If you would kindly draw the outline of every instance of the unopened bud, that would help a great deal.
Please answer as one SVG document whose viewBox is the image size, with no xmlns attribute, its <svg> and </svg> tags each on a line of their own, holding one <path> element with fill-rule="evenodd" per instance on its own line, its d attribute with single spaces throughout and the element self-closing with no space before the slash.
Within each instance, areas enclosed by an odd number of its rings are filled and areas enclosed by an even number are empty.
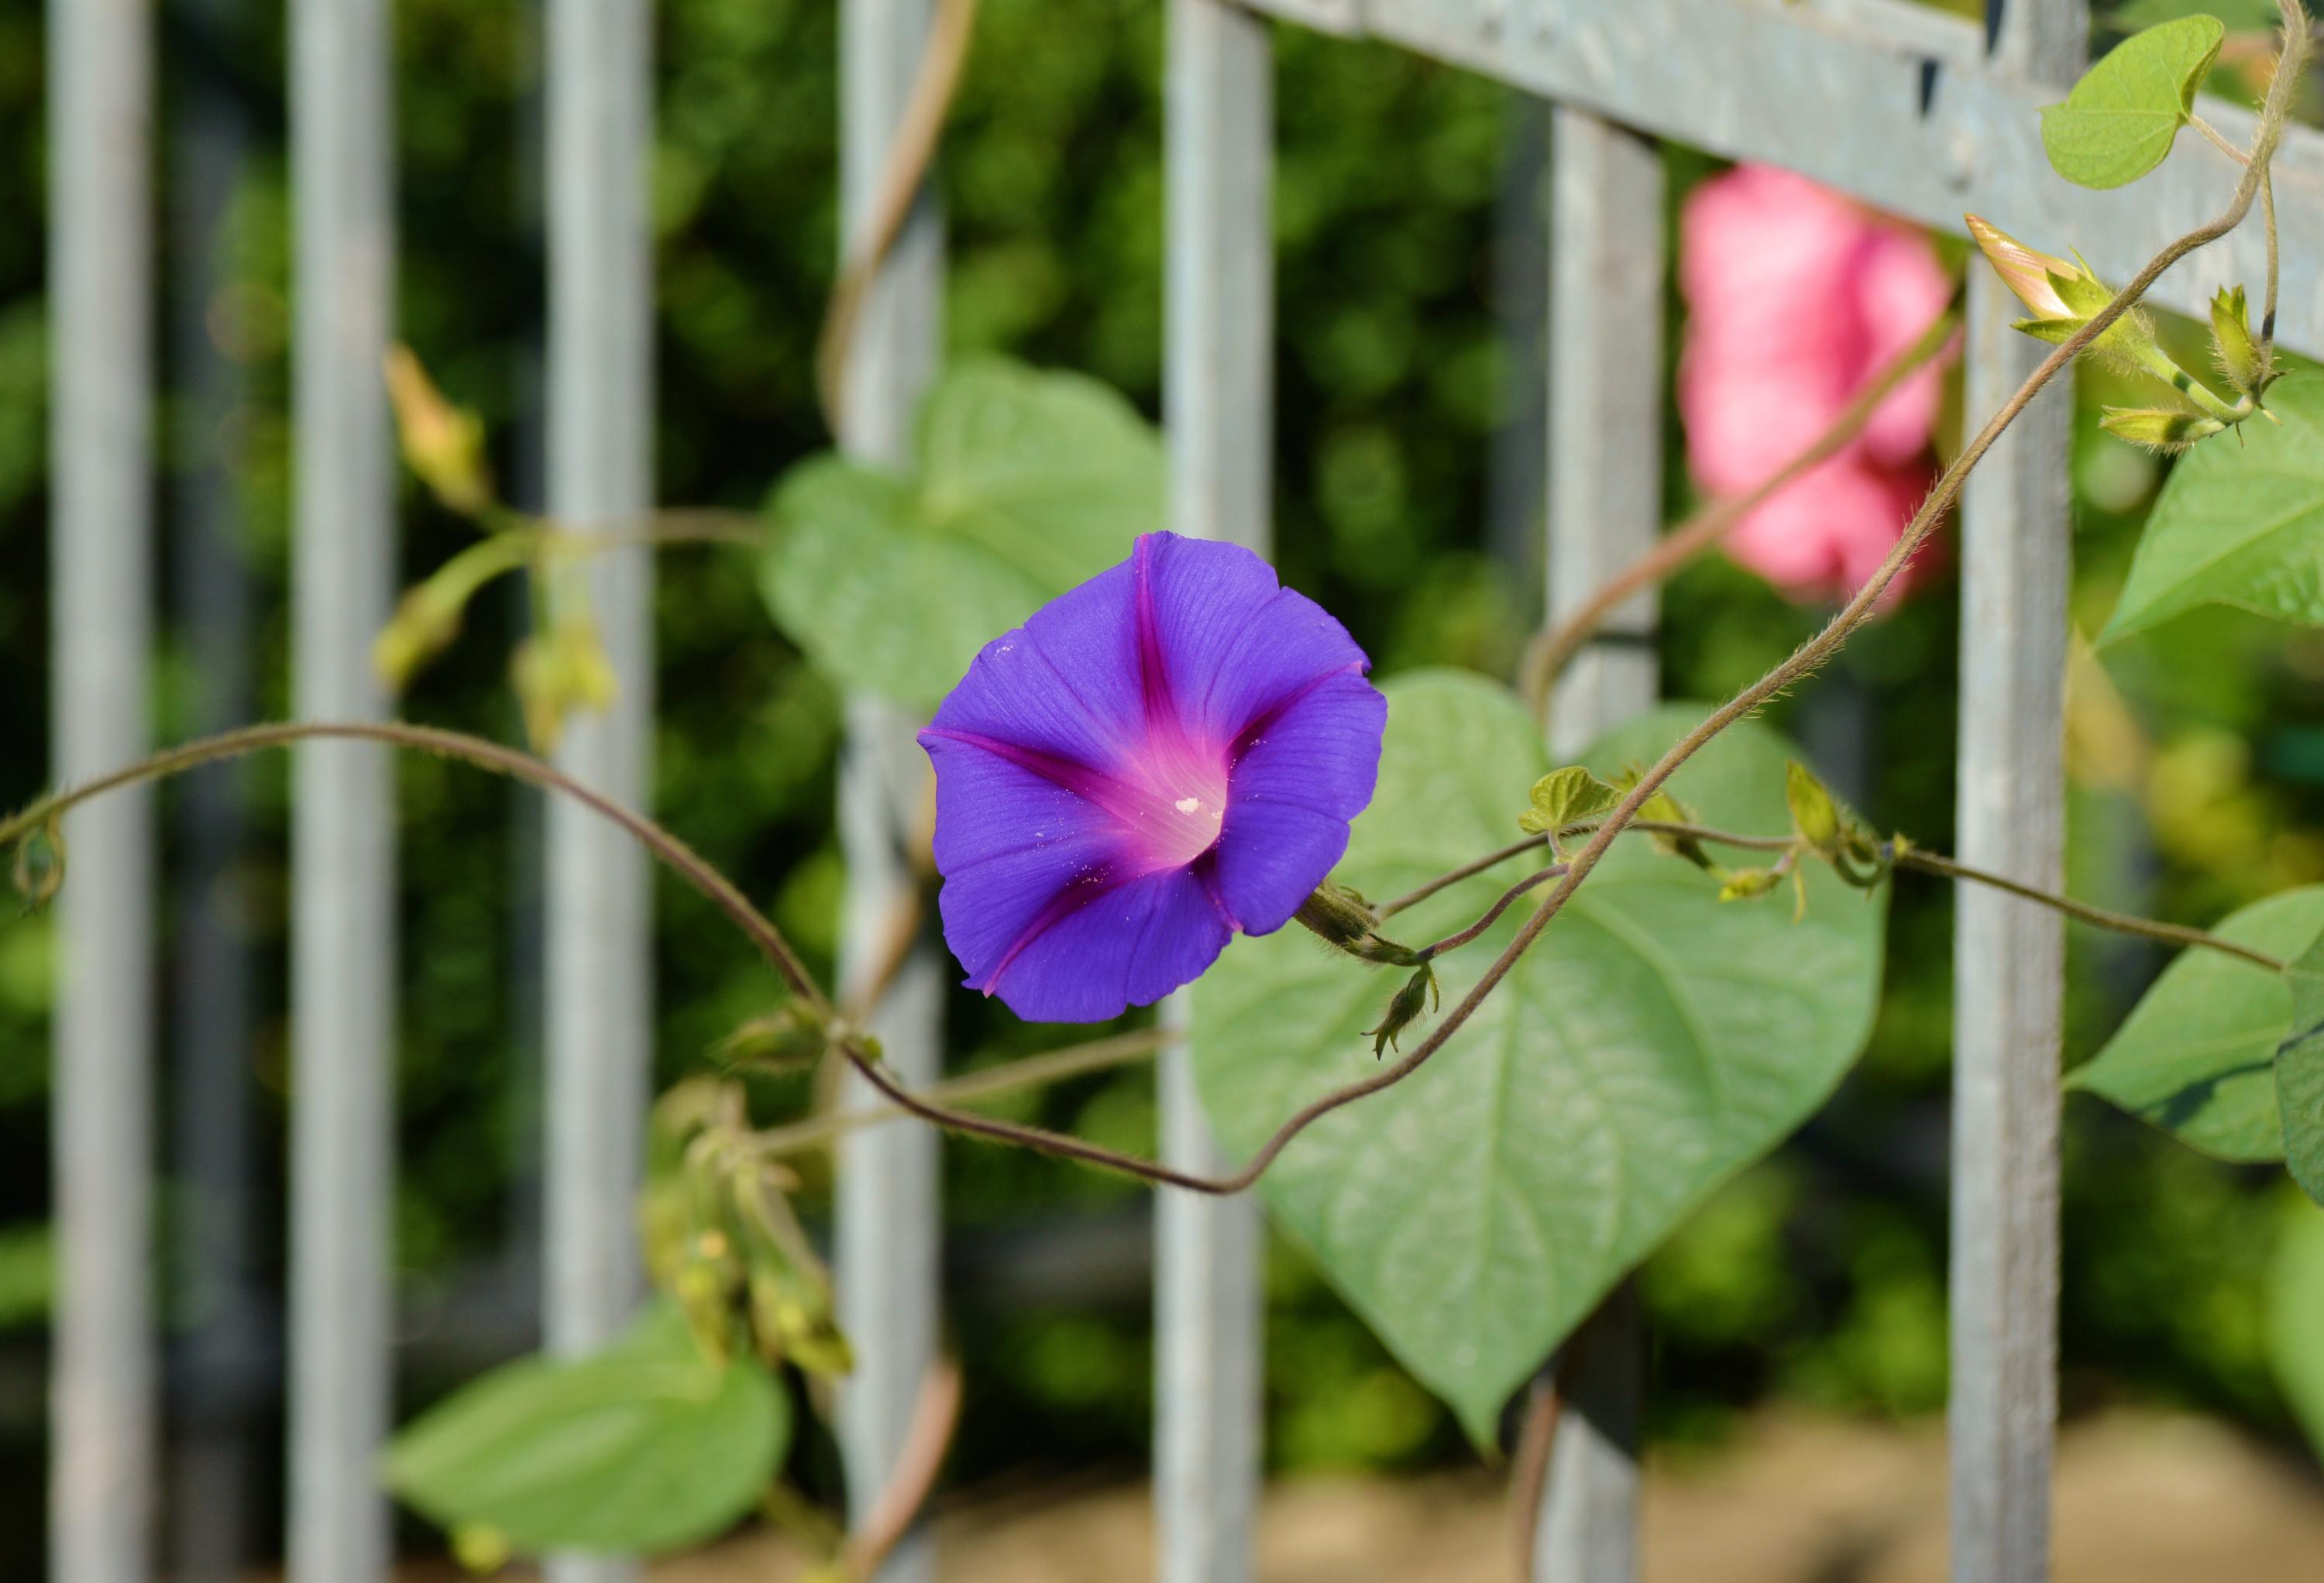
<svg viewBox="0 0 2324 1583">
<path fill-rule="evenodd" d="M 1327 878 L 1299 907 L 1295 915 L 1296 920 L 1329 943 L 1345 949 L 1370 935 L 1379 920 L 1359 893 Z"/>
<path fill-rule="evenodd" d="M 447 401 L 410 348 L 399 343 L 385 354 L 384 372 L 402 454 L 407 465 L 447 508 L 466 516 L 478 516 L 492 505 L 493 488 L 484 459 L 484 428 L 480 418 Z"/>
<path fill-rule="evenodd" d="M 2204 438 L 2221 432 L 2226 426 L 2217 419 L 2192 411 L 2170 410 L 2107 408 L 2099 424 L 2105 431 L 2135 445 L 2163 454 L 2181 453 Z"/>
<path fill-rule="evenodd" d="M 711 1047 L 713 1058 L 730 1067 L 748 1065 L 773 1071 L 809 1067 L 820 1060 L 828 1047 L 832 1032 L 825 1019 L 810 1007 L 795 1002 L 738 1026 Z"/>
<path fill-rule="evenodd" d="M 1773 892 L 1781 882 L 1782 876 L 1772 869 L 1752 868 L 1728 871 L 1717 897 L 1722 902 L 1758 898 Z"/>
<path fill-rule="evenodd" d="M 1794 759 L 1786 765 L 1785 796 L 1796 832 L 1812 850 L 1827 857 L 1839 851 L 1843 829 L 1838 805 L 1829 791 L 1808 768 Z"/>
<path fill-rule="evenodd" d="M 2223 374 L 2237 391 L 2255 394 L 2262 382 L 2262 360 L 2249 324 L 2246 293 L 2243 287 L 2222 288 L 2214 298 L 2210 310 L 2215 357 Z"/>
<path fill-rule="evenodd" d="M 582 616 L 561 620 L 547 635 L 527 640 L 517 650 L 512 664 L 512 678 L 523 710 L 529 737 L 538 752 L 551 752 L 560 740 L 567 717 L 576 710 L 604 711 L 616 695 L 618 681 L 592 622 Z"/>
</svg>

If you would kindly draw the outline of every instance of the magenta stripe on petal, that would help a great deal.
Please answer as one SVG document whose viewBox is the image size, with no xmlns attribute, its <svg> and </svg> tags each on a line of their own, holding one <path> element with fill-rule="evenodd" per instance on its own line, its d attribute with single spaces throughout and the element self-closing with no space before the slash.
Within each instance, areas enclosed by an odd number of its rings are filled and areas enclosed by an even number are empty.
<svg viewBox="0 0 2324 1583">
<path fill-rule="evenodd" d="M 936 860 L 945 882 L 940 903 L 946 938 L 977 987 L 1033 1020 L 1100 1020 L 1158 999 L 1206 969 L 1235 929 L 1261 934 L 1280 926 L 1345 851 L 1349 821 L 1370 801 L 1386 713 L 1362 653 L 1328 612 L 1279 584 L 1265 561 L 1240 547 L 1157 533 L 1139 538 L 1130 559 L 1047 605 L 1025 624 L 988 644 L 920 738 L 937 771 Z"/>
</svg>

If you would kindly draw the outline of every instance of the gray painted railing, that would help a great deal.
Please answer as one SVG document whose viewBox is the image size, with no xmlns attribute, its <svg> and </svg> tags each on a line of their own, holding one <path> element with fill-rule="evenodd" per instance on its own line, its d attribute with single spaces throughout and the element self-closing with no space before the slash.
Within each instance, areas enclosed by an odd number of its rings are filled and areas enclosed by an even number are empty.
<svg viewBox="0 0 2324 1583">
<path fill-rule="evenodd" d="M 2081 61 L 2086 0 L 1994 0 L 1990 28 L 1888 0 L 1170 0 L 1167 391 L 1174 526 L 1265 548 L 1270 543 L 1271 55 L 1265 16 L 1403 43 L 1555 102 L 1548 598 L 1564 606 L 1658 531 L 1661 201 L 1652 135 L 1794 168 L 1924 224 L 1985 210 L 2117 275 L 2218 206 L 2227 169 L 2190 142 L 2128 203 L 2064 186 L 2047 171 L 2033 112 Z M 384 1572 L 386 1524 L 372 1468 L 387 1422 L 394 860 L 392 781 L 383 754 L 341 745 L 302 750 L 296 777 L 290 1566 L 297 1583 L 362 1583 Z M 56 776 L 67 780 L 120 765 L 143 748 L 152 600 L 151 10 L 135 0 L 51 0 Z M 153 858 L 150 800 L 132 794 L 74 815 L 56 1036 L 57 1333 L 51 1575 L 61 1583 L 132 1583 L 150 1576 L 156 1434 L 150 1237 Z M 1956 1578 L 2037 1579 L 2047 1572 L 2048 1464 L 2054 1420 L 2059 935 L 2054 919 L 1982 892 L 1960 898 L 1951 1417 Z M 298 289 L 297 707 L 309 716 L 381 713 L 366 649 L 396 584 L 390 443 L 377 370 L 390 335 L 392 244 L 385 0 L 297 0 L 291 8 Z M 650 283 L 642 163 L 649 143 L 648 0 L 550 0 L 551 509 L 568 524 L 617 523 L 650 503 Z M 637 1290 L 629 1203 L 652 1029 L 648 890 L 634 856 L 551 813 L 548 1339 L 586 1348 L 622 1323 Z M 2056 880 L 2061 825 L 2057 724 L 2068 561 L 2062 395 L 2037 403 L 1973 482 L 1964 505 L 1960 851 L 2029 880 Z M 1157 1472 L 1164 1583 L 1249 1578 L 1259 1477 L 1259 1231 L 1254 1208 L 1165 1194 L 1158 1207 Z M 938 1141 L 921 1127 L 863 1128 L 844 1145 L 838 1237 L 843 1312 L 863 1363 L 842 1395 L 842 1441 L 858 1505 L 878 1498 L 936 1350 Z M 1616 1583 L 1635 1575 L 1639 1332 L 1626 1291 L 1576 1334 L 1572 1389 L 1535 1559 L 1540 1577 Z M 903 852 L 927 796 L 908 719 L 862 700 L 851 704 L 841 812 L 851 874 L 842 987 L 863 993 L 918 882 Z M 850 361 L 841 437 L 856 456 L 895 461 L 936 354 L 942 229 L 924 198 L 870 293 Z M 928 28 L 927 0 L 844 0 L 843 235 L 862 226 Z M 648 796 L 652 671 L 650 568 L 631 555 L 593 571 L 593 610 L 625 686 L 614 715 L 576 730 L 566 763 L 631 803 Z M 2324 135 L 2295 130 L 2279 157 L 2285 344 L 2324 351 Z M 1651 599 L 1576 664 L 1559 697 L 1559 749 L 1652 701 Z M 899 1074 L 923 1082 L 936 1073 L 945 964 L 924 943 L 892 977 L 873 1021 Z M 2001 294 L 1977 274 L 1969 308 L 1969 405 L 1987 410 L 2030 364 Z M 2257 237 L 2243 235 L 2167 276 L 2157 299 L 2182 310 L 2259 268 Z M 1161 1063 L 1164 1148 L 1179 1164 L 1215 1164 L 1181 1054 Z M 890 1560 L 886 1583 L 934 1575 L 918 1537 Z M 566 1561 L 561 1579 L 621 1578 L 626 1563 Z M 2235 136 L 2250 118 L 2214 105 L 2205 114 Z"/>
<path fill-rule="evenodd" d="M 549 216 L 548 511 L 564 530 L 604 530 L 636 525 L 652 505 L 652 287 L 648 174 L 651 146 L 650 9 L 647 0 L 549 0 L 547 9 Z M 646 857 L 618 830 L 567 798 L 546 804 L 546 1117 L 543 1341 L 554 1352 L 586 1353 L 613 1339 L 632 1318 L 643 1287 L 633 1229 L 653 1049 L 651 879 Z M 628 807 L 650 807 L 655 681 L 650 551 L 634 546 L 591 557 L 574 570 L 586 580 L 587 608 L 621 688 L 607 713 L 576 718 L 558 758 L 563 768 Z M 554 1583 L 622 1583 L 640 1575 L 632 1562 L 567 1556 L 551 1563 Z"/>
</svg>

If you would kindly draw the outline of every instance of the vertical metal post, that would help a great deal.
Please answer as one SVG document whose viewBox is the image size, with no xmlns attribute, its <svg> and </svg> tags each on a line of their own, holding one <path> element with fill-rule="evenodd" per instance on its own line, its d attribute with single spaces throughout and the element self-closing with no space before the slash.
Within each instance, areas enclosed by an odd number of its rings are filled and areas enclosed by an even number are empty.
<svg viewBox="0 0 2324 1583">
<path fill-rule="evenodd" d="M 52 514 L 53 767 L 59 783 L 82 779 L 134 760 L 149 745 L 147 687 L 152 588 L 151 430 L 152 17 L 143 0 L 51 0 L 48 13 L 53 339 Z M 60 1583 L 136 1583 L 150 1567 L 156 1427 L 151 1263 L 153 835 L 151 796 L 130 791 L 88 806 L 67 822 L 72 873 L 58 906 L 63 965 L 53 1043 L 55 1210 L 60 1253 L 51 1413 L 51 1577 Z"/>
<path fill-rule="evenodd" d="M 1273 304 L 1273 56 L 1267 22 L 1221 0 L 1170 0 L 1166 75 L 1167 262 L 1166 392 L 1171 528 L 1184 535 L 1231 540 L 1264 554 L 1271 548 Z M 1164 1187 L 1156 1193 L 1156 1477 L 1157 1583 L 1240 1583 L 1253 1575 L 1261 1431 L 1262 1249 L 1259 1208 L 1248 1196 L 1219 1200 Z M 1165 1050 L 1158 1071 L 1162 1157 L 1184 1170 L 1217 1171 L 1226 1167 L 1201 1110 L 1185 1051 Z M 1163 1007 L 1165 1026 L 1183 1026 L 1184 1004 L 1174 999 Z"/>
<path fill-rule="evenodd" d="M 650 15 L 643 0 L 550 0 L 547 9 L 549 214 L 548 507 L 561 529 L 603 529 L 640 520 L 652 505 L 652 271 L 647 179 L 652 115 Z M 634 1228 L 652 1053 L 651 879 L 645 858 L 617 829 L 566 798 L 551 798 L 546 811 L 546 1130 L 544 1340 L 552 1352 L 584 1353 L 611 1341 L 632 1319 L 642 1287 Z M 628 807 L 649 800 L 655 685 L 651 556 L 639 547 L 595 556 L 579 569 L 593 620 L 620 686 L 605 713 L 576 717 L 558 759 L 566 770 Z M 563 1556 L 549 1570 L 558 1583 L 613 1583 L 640 1575 L 632 1560 Z"/>
<path fill-rule="evenodd" d="M 1950 1307 L 1951 1576 L 1962 1583 L 2036 1583 L 2049 1575 L 2049 1505 L 2055 1404 L 2062 925 L 2055 914 L 1986 889 L 1957 896 Z M 1964 492 L 1957 849 L 1963 860 L 2050 889 L 2063 882 L 2062 695 L 2070 564 L 2071 380 L 2061 380 L 2036 400 L 1972 475 Z M 2043 350 L 2007 327 L 2019 309 L 1988 268 L 1970 267 L 1965 410 L 1974 423 L 2005 401 Z M 1997 57 L 2030 76 L 2062 84 L 2080 69 L 2086 46 L 2086 0 L 1991 0 L 1991 35 Z"/>
<path fill-rule="evenodd" d="M 396 964 L 394 797 L 391 759 L 375 746 L 337 742 L 300 748 L 294 778 L 291 989 L 294 1091 L 291 1137 L 289 1576 L 298 1583 L 362 1583 L 386 1574 L 389 1530 L 374 1465 L 391 1418 L 391 1246 L 390 1227 Z M 392 54 L 385 0 L 296 0 L 291 12 L 290 99 L 297 296 L 294 375 L 298 459 L 293 592 L 294 699 L 302 719 L 381 718 L 386 704 L 369 661 L 372 639 L 385 621 L 397 582 L 391 442 L 381 364 L 391 334 L 393 265 L 390 91 Z"/>
<path fill-rule="evenodd" d="M 903 1447 L 923 1383 L 936 1357 L 940 1304 L 939 1137 L 925 1127 L 883 1127 L 852 1133 L 839 1148 L 835 1249 L 841 1320 L 857 1347 L 858 1370 L 840 1390 L 840 1435 L 853 1514 L 860 1519 L 878 1502 Z M 916 906 L 920 882 L 903 850 L 907 833 L 924 825 L 932 782 L 913 734 L 918 722 L 873 697 L 852 698 L 839 787 L 842 843 L 849 871 L 839 977 L 843 997 L 853 1003 L 868 992 L 888 951 L 899 909 Z M 912 415 L 937 358 L 943 242 L 941 217 L 925 189 L 867 297 L 848 353 L 840 439 L 850 456 L 891 465 L 909 458 Z M 930 0 L 843 0 L 841 231 L 844 247 L 861 235 L 930 30 Z M 888 984 L 870 1023 L 898 1077 L 918 1085 L 940 1072 L 945 965 L 924 934 Z M 881 1583 L 931 1583 L 936 1564 L 925 1534 L 916 1532 L 895 1549 L 878 1574 Z M 878 1096 L 852 1072 L 844 1079 L 844 1105 L 873 1106 Z"/>
<path fill-rule="evenodd" d="M 1659 151 L 1646 139 L 1563 106 L 1554 114 L 1552 173 L 1548 605 L 1553 622 L 1651 546 L 1660 533 L 1663 392 L 1664 176 Z M 1533 1560 L 1534 1576 L 1546 1583 L 1625 1583 L 1637 1575 L 1638 1424 L 1643 1387 L 1643 1352 L 1637 1298 L 1626 1283 L 1571 1339 L 1565 1410 L 1560 1417 Z M 1572 757 L 1605 730 L 1656 702 L 1655 603 L 1650 591 L 1621 608 L 1572 663 L 1554 693 L 1549 736 L 1554 753 Z"/>
</svg>

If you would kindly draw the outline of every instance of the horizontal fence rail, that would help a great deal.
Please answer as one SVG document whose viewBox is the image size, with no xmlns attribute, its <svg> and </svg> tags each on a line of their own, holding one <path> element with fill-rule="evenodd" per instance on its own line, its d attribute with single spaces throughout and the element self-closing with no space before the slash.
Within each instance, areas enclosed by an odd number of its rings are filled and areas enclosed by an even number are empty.
<svg viewBox="0 0 2324 1583">
<path fill-rule="evenodd" d="M 2235 183 L 2226 156 L 2191 136 L 2132 194 L 2091 191 L 2068 183 L 2051 170 L 2040 140 L 2037 110 L 2063 93 L 1987 56 L 1983 27 L 1900 0 L 1249 0 L 1258 9 L 1330 32 L 1396 42 L 1524 89 L 1725 157 L 1784 165 L 1913 221 L 1958 233 L 1963 211 L 1984 214 L 2039 247 L 2079 246 L 2102 275 L 2123 281 L 2168 242 L 2217 215 Z M 2273 165 L 2282 229 L 2281 342 L 2297 351 L 2324 353 L 2324 132 L 2292 126 Z M 2150 294 L 2155 304 L 2200 317 L 2217 287 L 2262 277 L 2264 243 L 2249 225 L 2174 267 Z M 2237 106 L 2205 99 L 2201 114 L 2228 136 L 2248 143 L 2255 118 Z"/>
</svg>

